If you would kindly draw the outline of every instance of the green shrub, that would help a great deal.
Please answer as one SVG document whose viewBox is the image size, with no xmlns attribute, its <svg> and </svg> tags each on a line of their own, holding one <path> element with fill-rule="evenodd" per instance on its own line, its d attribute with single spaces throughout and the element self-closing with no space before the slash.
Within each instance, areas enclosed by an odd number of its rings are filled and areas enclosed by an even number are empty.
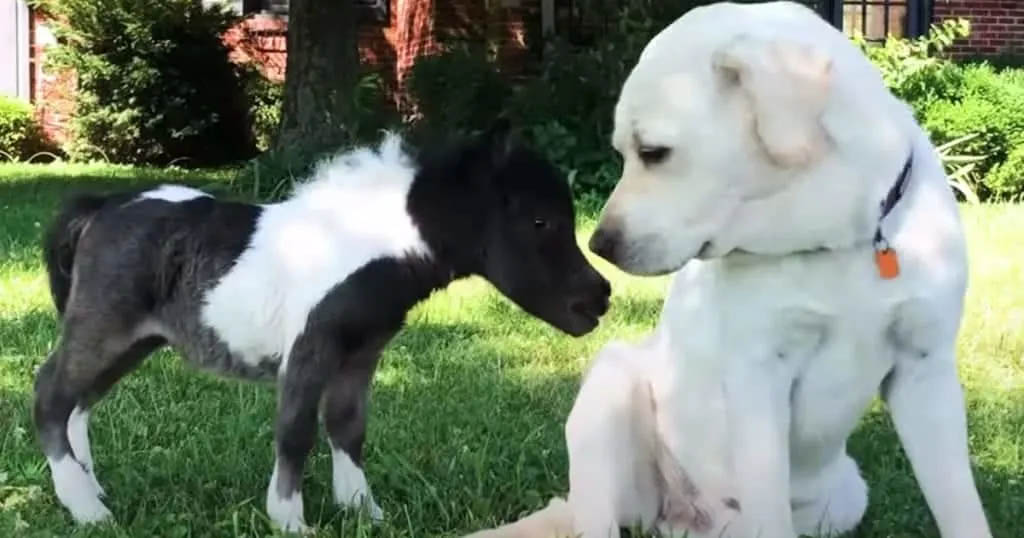
<svg viewBox="0 0 1024 538">
<path fill-rule="evenodd" d="M 316 150 L 309 147 L 292 147 L 284 149 L 271 149 L 251 160 L 237 173 L 230 185 L 232 191 L 252 199 L 267 201 L 276 201 L 291 193 L 295 182 L 306 178 L 315 163 L 326 155 L 327 151 Z M 378 143 L 384 130 L 401 130 L 401 122 L 395 104 L 379 74 L 370 72 L 361 77 L 352 96 L 351 115 L 346 122 L 347 145 Z M 280 119 L 280 92 L 284 89 L 279 85 L 261 78 L 250 92 L 260 97 L 256 101 L 262 105 L 254 110 L 256 118 L 265 118 L 257 122 L 255 130 L 261 145 L 271 146 Z M 343 147 L 328 151 L 339 151 L 347 148 Z M 272 86 L 269 90 L 258 85 Z"/>
<path fill-rule="evenodd" d="M 579 197 L 603 198 L 611 191 L 620 174 L 621 162 L 610 146 L 614 107 L 622 86 L 647 43 L 660 31 L 691 8 L 711 2 L 698 0 L 632 0 L 606 19 L 611 23 L 592 44 L 584 47 L 577 46 L 565 38 L 553 38 L 544 57 L 540 74 L 518 90 L 507 106 L 509 115 L 519 123 L 525 125 L 528 136 L 573 178 L 574 193 Z"/>
<path fill-rule="evenodd" d="M 1019 154 L 1024 145 L 1024 84 L 1019 83 L 1024 73 L 1020 70 L 998 72 L 989 65 L 975 65 L 962 68 L 962 85 L 954 99 L 930 101 L 923 109 L 921 115 L 924 126 L 938 144 L 971 134 L 978 135 L 964 144 L 961 150 L 967 153 L 984 156 L 976 170 L 979 177 L 979 195 L 983 198 L 1003 199 L 1024 194 L 1024 184 L 1011 176 L 1021 167 L 1009 163 L 1012 154 Z"/>
<path fill-rule="evenodd" d="M 418 140 L 430 139 L 442 135 L 470 132 L 486 129 L 500 113 L 510 93 L 509 86 L 496 69 L 492 59 L 484 47 L 465 43 L 452 46 L 444 52 L 419 59 L 411 69 L 407 83 L 408 93 L 416 112 L 412 137 Z"/>
<path fill-rule="evenodd" d="M 965 19 L 947 19 L 938 24 L 933 24 L 926 35 L 912 39 L 890 37 L 881 45 L 870 44 L 861 35 L 855 35 L 851 39 L 880 71 L 884 82 L 896 95 L 914 105 L 916 110 L 933 101 L 955 98 L 962 82 L 960 69 L 943 55 L 956 40 L 970 36 L 970 22 Z"/>
<path fill-rule="evenodd" d="M 1012 150 L 1004 161 L 996 165 L 989 171 L 984 180 L 986 188 L 990 190 L 995 198 L 1007 200 L 1021 201 L 1024 197 L 1024 145 L 1019 145 Z"/>
<path fill-rule="evenodd" d="M 882 46 L 870 45 L 858 36 L 852 39 L 879 69 L 885 82 L 895 94 L 911 105 L 917 118 L 938 146 L 958 139 L 957 152 L 982 158 L 971 165 L 970 175 L 977 196 L 982 199 L 1001 199 L 1019 197 L 1024 191 L 1024 185 L 1020 180 L 1020 158 L 1014 163 L 1011 156 L 1020 154 L 1020 148 L 1024 146 L 1024 70 L 1012 68 L 1013 60 L 1004 58 L 990 64 L 988 60 L 955 63 L 945 53 L 953 41 L 970 35 L 970 25 L 966 20 L 956 19 L 933 25 L 928 36 L 912 39 L 889 38 Z"/>
<path fill-rule="evenodd" d="M 419 114 L 413 130 L 414 137 L 420 139 L 485 129 L 501 113 L 522 127 L 523 134 L 573 178 L 576 195 L 603 197 L 610 191 L 619 174 L 619 163 L 609 144 L 612 122 L 612 112 L 620 88 L 643 48 L 655 34 L 694 6 L 710 3 L 710 0 L 632 0 L 619 9 L 602 0 L 591 0 L 581 11 L 588 13 L 617 9 L 617 13 L 603 18 L 611 25 L 597 30 L 598 37 L 582 47 L 578 35 L 550 37 L 545 40 L 545 52 L 536 73 L 525 83 L 515 88 L 498 70 L 485 47 L 460 43 L 442 54 L 420 59 L 413 68 L 408 87 Z"/>
<path fill-rule="evenodd" d="M 220 5 L 208 7 L 193 0 L 39 0 L 44 8 L 54 16 L 59 46 L 51 57 L 56 66 L 73 70 L 77 77 L 76 110 L 72 123 L 72 142 L 68 148 L 73 157 L 90 158 L 102 156 L 113 161 L 135 163 L 165 163 L 175 160 L 206 165 L 249 157 L 255 153 L 242 77 L 228 57 L 228 50 L 220 36 L 237 18 Z"/>
<path fill-rule="evenodd" d="M 32 106 L 26 102 L 8 97 L 0 96 L 0 161 L 7 160 L 21 161 L 33 157 L 36 153 L 49 150 L 41 127 L 36 120 Z"/>
<path fill-rule="evenodd" d="M 246 66 L 242 70 L 245 90 L 249 109 L 252 133 L 256 147 L 260 151 L 265 151 L 270 148 L 280 124 L 284 84 L 268 79 L 254 67 Z"/>
</svg>

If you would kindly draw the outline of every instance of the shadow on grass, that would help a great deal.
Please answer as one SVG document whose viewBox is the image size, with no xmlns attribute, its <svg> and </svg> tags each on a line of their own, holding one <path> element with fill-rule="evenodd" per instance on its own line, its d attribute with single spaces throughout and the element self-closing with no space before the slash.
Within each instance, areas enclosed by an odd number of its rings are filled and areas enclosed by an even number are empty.
<svg viewBox="0 0 1024 538">
<path fill-rule="evenodd" d="M 501 365 L 529 363 L 524 351 L 502 347 L 502 338 L 482 324 L 456 322 L 449 324 L 411 323 L 386 351 L 373 391 L 366 455 L 367 476 L 380 503 L 392 518 L 382 528 L 371 532 L 350 513 L 336 509 L 331 502 L 329 451 L 321 438 L 309 462 L 305 492 L 307 518 L 327 536 L 437 536 L 479 529 L 542 507 L 550 496 L 563 494 L 567 486 L 567 464 L 562 427 L 580 382 L 576 374 L 526 371 Z M 121 384 L 96 410 L 91 437 L 101 479 L 111 495 L 109 504 L 119 522 L 117 529 L 78 531 L 75 536 L 262 535 L 270 531 L 263 517 L 263 495 L 272 461 L 273 390 L 254 384 L 221 380 L 183 368 L 178 358 L 162 352 Z M 67 535 L 75 529 L 52 495 L 49 476 L 33 437 L 29 410 L 32 375 L 42 356 L 5 360 L 0 365 L 0 415 L 13 419 L 0 432 L 3 480 L 0 484 L 0 532 L 19 526 L 17 536 Z M 862 421 L 848 444 L 871 488 L 870 510 L 855 536 L 938 536 L 885 409 L 875 405 Z M 975 474 L 996 536 L 1017 536 L 1024 499 L 1021 456 L 1012 453 L 1024 428 L 1024 395 L 1002 395 L 997 401 L 984 394 L 969 394 Z M 5 320 L 3 331 L 26 331 L 52 321 L 35 312 L 26 320 Z"/>
<path fill-rule="evenodd" d="M 556 491 L 566 465 L 561 448 L 561 421 L 568 411 L 578 381 L 572 376 L 508 373 L 499 366 L 506 352 L 491 343 L 485 330 L 473 323 L 411 324 L 386 352 L 373 395 L 366 456 L 369 479 L 382 505 L 397 518 L 409 517 L 416 536 L 435 535 L 462 525 L 468 513 L 484 513 L 496 506 L 541 499 L 541 492 Z M 263 495 L 272 461 L 274 395 L 271 389 L 255 384 L 221 380 L 183 368 L 179 359 L 160 352 L 122 382 L 97 408 L 92 421 L 91 437 L 100 479 L 110 494 L 109 504 L 119 523 L 119 529 L 81 535 L 170 535 L 167 525 L 179 527 L 185 535 L 232 535 L 241 517 L 244 533 L 264 534 L 270 529 L 262 519 Z M 14 419 L 0 433 L 3 458 L 0 503 L 9 509 L 0 520 L 0 535 L 25 537 L 42 528 L 41 535 L 67 535 L 75 529 L 53 496 L 47 469 L 35 443 L 30 413 L 32 379 L 43 358 L 23 356 L 0 363 L 0 415 Z M 306 489 L 306 518 L 324 527 L 326 535 L 351 536 L 355 519 L 334 507 L 331 500 L 329 451 L 321 438 L 310 461 Z M 3 331 L 19 331 L 54 321 L 34 312 L 26 319 L 4 320 Z M 396 519 L 393 535 L 399 535 L 404 523 Z M 524 497 L 523 487 L 539 493 Z"/>
</svg>

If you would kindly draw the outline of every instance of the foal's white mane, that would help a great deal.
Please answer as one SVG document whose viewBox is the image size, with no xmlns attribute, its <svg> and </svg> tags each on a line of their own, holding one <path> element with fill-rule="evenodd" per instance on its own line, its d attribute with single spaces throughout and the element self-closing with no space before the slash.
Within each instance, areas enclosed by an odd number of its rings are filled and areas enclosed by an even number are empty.
<svg viewBox="0 0 1024 538">
<path fill-rule="evenodd" d="M 292 199 L 315 198 L 326 190 L 333 189 L 344 189 L 350 191 L 393 189 L 407 191 L 416 175 L 415 164 L 410 156 L 403 149 L 401 135 L 388 131 L 376 149 L 368 146 L 363 146 L 339 153 L 323 160 L 316 165 L 309 179 L 297 184 Z"/>
</svg>

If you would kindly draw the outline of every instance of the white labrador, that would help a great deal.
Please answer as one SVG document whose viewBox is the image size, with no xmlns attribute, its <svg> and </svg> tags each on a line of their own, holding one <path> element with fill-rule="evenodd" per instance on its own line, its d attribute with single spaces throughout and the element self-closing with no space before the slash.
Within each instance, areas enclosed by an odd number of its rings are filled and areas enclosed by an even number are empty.
<svg viewBox="0 0 1024 538">
<path fill-rule="evenodd" d="M 801 4 L 774 2 L 751 5 L 722 3 L 690 11 L 650 41 L 625 84 L 615 111 L 614 147 L 624 156 L 624 172 L 604 211 L 590 248 L 632 274 L 651 275 L 677 271 L 657 329 L 640 345 L 612 342 L 594 359 L 566 424 L 571 491 L 532 516 L 474 537 L 618 536 L 618 527 L 638 525 L 675 535 L 779 538 L 845 532 L 857 526 L 867 507 L 867 487 L 845 446 L 847 438 L 877 393 L 883 397 L 943 538 L 981 538 L 991 536 L 969 463 L 964 400 L 953 353 L 966 285 L 965 245 L 957 208 L 934 148 L 906 105 L 889 93 L 876 70 L 845 36 Z"/>
</svg>

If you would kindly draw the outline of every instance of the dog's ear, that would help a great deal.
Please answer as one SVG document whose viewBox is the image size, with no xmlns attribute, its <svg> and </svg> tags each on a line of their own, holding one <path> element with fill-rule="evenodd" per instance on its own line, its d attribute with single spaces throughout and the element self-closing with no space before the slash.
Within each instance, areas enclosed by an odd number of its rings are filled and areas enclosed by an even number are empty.
<svg viewBox="0 0 1024 538">
<path fill-rule="evenodd" d="M 828 140 L 821 123 L 821 117 L 830 94 L 832 78 L 832 59 L 823 51 L 795 41 L 740 36 L 713 53 L 712 65 L 726 86 L 738 89 L 744 93 L 752 106 L 757 136 L 772 160 L 783 167 L 800 167 L 808 164 L 823 152 Z"/>
</svg>

